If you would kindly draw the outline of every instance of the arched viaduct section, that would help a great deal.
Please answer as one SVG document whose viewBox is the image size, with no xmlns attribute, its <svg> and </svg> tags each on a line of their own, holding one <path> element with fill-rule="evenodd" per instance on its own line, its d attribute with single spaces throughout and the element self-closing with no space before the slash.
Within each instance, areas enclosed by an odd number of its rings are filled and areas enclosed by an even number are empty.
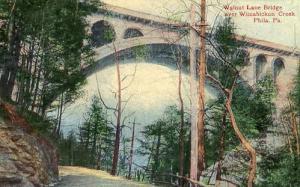
<svg viewBox="0 0 300 187">
<path fill-rule="evenodd" d="M 117 52 L 139 46 L 155 44 L 176 44 L 185 46 L 189 46 L 187 39 L 183 36 L 187 34 L 187 28 L 188 24 L 168 20 L 164 18 L 113 6 L 105 5 L 102 11 L 89 17 L 88 20 L 91 27 L 100 21 L 105 21 L 113 30 L 114 35 L 111 39 L 111 42 L 101 46 L 95 46 L 96 60 L 100 60 Z M 257 39 L 241 37 L 237 36 L 247 45 L 248 60 L 247 64 L 240 74 L 251 86 L 266 75 L 270 74 L 276 84 L 278 91 L 278 95 L 276 103 L 278 108 L 282 108 L 286 103 L 288 94 L 293 87 L 293 80 L 297 73 L 299 60 L 300 60 L 300 52 L 292 48 L 277 44 Z M 91 28 L 90 32 L 93 32 Z"/>
</svg>

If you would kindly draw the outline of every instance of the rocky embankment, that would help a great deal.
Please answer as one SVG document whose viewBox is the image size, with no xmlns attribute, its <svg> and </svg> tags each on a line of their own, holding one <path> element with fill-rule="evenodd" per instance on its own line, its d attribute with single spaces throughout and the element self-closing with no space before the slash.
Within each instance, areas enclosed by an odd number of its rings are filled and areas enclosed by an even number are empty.
<svg viewBox="0 0 300 187">
<path fill-rule="evenodd" d="M 36 187 L 45 186 L 57 180 L 58 176 L 58 159 L 56 149 L 44 138 L 36 133 L 26 121 L 26 120 L 19 116 L 16 112 L 13 106 L 4 103 L 0 103 L 0 155 L 0 187 Z"/>
</svg>

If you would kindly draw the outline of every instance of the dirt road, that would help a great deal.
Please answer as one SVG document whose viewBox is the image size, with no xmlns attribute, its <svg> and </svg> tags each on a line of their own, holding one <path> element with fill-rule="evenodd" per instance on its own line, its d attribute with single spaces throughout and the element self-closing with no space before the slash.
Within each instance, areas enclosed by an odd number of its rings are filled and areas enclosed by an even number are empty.
<svg viewBox="0 0 300 187">
<path fill-rule="evenodd" d="M 127 180 L 121 177 L 114 177 L 103 171 L 88 169 L 80 167 L 76 167 L 62 166 L 63 167 L 59 167 L 61 180 L 55 187 L 154 187 L 154 186 L 147 184 L 138 183 L 130 181 Z"/>
</svg>

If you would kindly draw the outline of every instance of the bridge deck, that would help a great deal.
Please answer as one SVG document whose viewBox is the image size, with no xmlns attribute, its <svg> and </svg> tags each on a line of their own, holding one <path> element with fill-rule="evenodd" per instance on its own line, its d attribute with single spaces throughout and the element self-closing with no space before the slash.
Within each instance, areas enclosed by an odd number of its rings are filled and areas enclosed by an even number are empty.
<svg viewBox="0 0 300 187">
<path fill-rule="evenodd" d="M 103 4 L 102 8 L 101 9 L 101 14 L 109 12 L 114 14 L 106 14 L 109 16 L 115 16 L 130 20 L 137 22 L 141 22 L 143 24 L 150 24 L 164 26 L 167 28 L 179 28 L 182 26 L 186 27 L 185 28 L 189 27 L 189 23 L 185 22 L 181 22 L 168 19 L 163 17 L 150 14 L 141 12 L 120 7 L 107 4 Z M 300 50 L 296 48 L 290 47 L 280 44 L 263 40 L 261 40 L 244 36 L 238 35 L 237 34 L 237 39 L 246 43 L 247 46 L 263 50 L 265 50 L 288 56 L 290 55 L 298 57 L 300 57 Z"/>
</svg>

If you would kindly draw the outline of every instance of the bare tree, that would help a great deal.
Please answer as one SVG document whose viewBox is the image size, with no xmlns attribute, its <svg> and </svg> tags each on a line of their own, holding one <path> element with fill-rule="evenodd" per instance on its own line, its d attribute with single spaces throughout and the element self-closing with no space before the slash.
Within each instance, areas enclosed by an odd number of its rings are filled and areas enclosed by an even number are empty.
<svg viewBox="0 0 300 187">
<path fill-rule="evenodd" d="M 124 99 L 122 94 L 124 90 L 128 88 L 133 82 L 136 72 L 136 65 L 134 71 L 132 74 L 121 77 L 120 62 L 120 55 L 114 42 L 112 42 L 114 51 L 114 61 L 116 70 L 117 84 L 117 90 L 112 92 L 116 94 L 116 99 L 117 103 L 115 107 L 108 106 L 105 102 L 102 96 L 101 92 L 99 88 L 99 84 L 97 75 L 96 74 L 96 79 L 98 91 L 98 95 L 101 102 L 107 110 L 113 111 L 113 112 L 116 119 L 115 125 L 111 120 L 111 125 L 112 123 L 115 128 L 115 138 L 114 143 L 113 160 L 112 164 L 111 175 L 117 175 L 118 162 L 119 160 L 120 144 L 122 129 L 127 119 L 134 114 L 134 112 L 124 116 L 123 115 L 127 105 L 132 98 L 132 94 L 128 99 Z M 131 76 L 131 79 L 127 85 L 123 85 L 123 81 L 124 81 Z"/>
<path fill-rule="evenodd" d="M 117 115 L 116 124 L 116 134 L 114 144 L 113 160 L 112 165 L 111 175 L 116 175 L 118 163 L 119 155 L 120 138 L 121 128 L 122 102 L 122 90 L 121 83 L 120 66 L 119 57 L 115 45 L 113 44 L 114 45 L 115 55 L 115 61 L 117 76 L 117 107 L 116 111 Z"/>
</svg>

